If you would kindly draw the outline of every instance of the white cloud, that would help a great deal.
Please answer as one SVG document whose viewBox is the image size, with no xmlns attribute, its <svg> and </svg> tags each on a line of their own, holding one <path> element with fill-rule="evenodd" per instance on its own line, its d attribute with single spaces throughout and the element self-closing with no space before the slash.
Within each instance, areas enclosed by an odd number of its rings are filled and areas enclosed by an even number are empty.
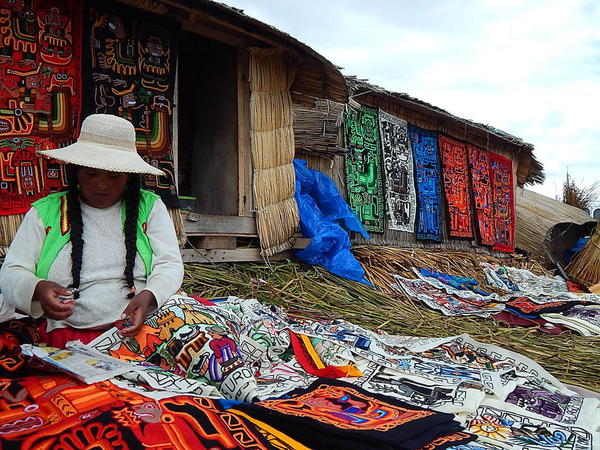
<svg viewBox="0 0 600 450">
<path fill-rule="evenodd" d="M 247 14 L 277 27 L 309 45 L 336 64 L 346 68 L 344 73 L 353 74 L 389 89 L 408 93 L 460 116 L 500 128 L 534 144 L 536 157 L 545 165 L 548 182 L 533 189 L 552 197 L 559 189 L 568 167 L 574 178 L 588 184 L 600 179 L 600 131 L 597 111 L 600 99 L 600 2 L 593 0 L 444 0 L 420 2 L 405 0 L 375 0 L 367 3 L 357 0 L 304 0 L 298 3 L 287 0 L 225 0 L 229 4 L 245 9 Z"/>
</svg>

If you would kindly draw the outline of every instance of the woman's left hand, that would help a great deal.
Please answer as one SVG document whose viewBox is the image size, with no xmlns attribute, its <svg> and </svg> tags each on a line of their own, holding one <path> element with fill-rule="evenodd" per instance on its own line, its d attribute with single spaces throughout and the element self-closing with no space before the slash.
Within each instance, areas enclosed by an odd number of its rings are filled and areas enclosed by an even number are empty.
<svg viewBox="0 0 600 450">
<path fill-rule="evenodd" d="M 127 337 L 135 336 L 140 330 L 146 318 L 149 310 L 157 308 L 157 303 L 154 294 L 147 290 L 143 290 L 134 297 L 131 300 L 127 308 L 123 311 L 122 318 L 128 320 L 132 325 L 119 331 L 122 336 Z"/>
</svg>

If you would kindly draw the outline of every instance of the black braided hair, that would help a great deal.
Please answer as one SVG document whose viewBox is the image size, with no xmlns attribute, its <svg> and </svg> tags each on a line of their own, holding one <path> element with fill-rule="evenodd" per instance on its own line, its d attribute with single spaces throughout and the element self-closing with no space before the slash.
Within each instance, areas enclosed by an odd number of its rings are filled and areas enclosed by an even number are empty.
<svg viewBox="0 0 600 450">
<path fill-rule="evenodd" d="M 79 167 L 74 165 L 68 165 L 66 171 L 68 184 L 67 201 L 67 216 L 70 226 L 70 238 L 72 245 L 71 256 L 72 266 L 71 268 L 72 282 L 68 287 L 78 289 L 80 284 L 80 275 L 82 264 L 82 259 L 84 242 L 83 237 L 83 223 L 81 213 L 81 209 L 79 201 L 79 190 L 77 174 Z M 79 293 L 75 291 L 74 296 L 75 300 L 79 298 Z"/>
<path fill-rule="evenodd" d="M 79 199 L 79 190 L 77 173 L 80 167 L 73 165 L 68 165 L 66 170 L 68 186 L 67 197 L 67 215 L 70 226 L 70 238 L 72 245 L 71 257 L 72 263 L 71 273 L 73 282 L 67 288 L 79 288 L 84 243 L 83 236 L 83 224 Z M 130 173 L 124 195 L 126 207 L 126 215 L 124 228 L 126 251 L 126 263 L 124 274 L 126 285 L 130 291 L 127 297 L 132 299 L 135 294 L 134 278 L 133 274 L 137 249 L 137 225 L 141 180 L 140 175 Z M 77 290 L 74 294 L 75 299 L 80 298 Z"/>
<path fill-rule="evenodd" d="M 126 284 L 130 291 L 127 297 L 132 299 L 135 294 L 134 276 L 133 275 L 137 250 L 137 226 L 140 197 L 140 185 L 141 183 L 140 176 L 136 174 L 130 174 L 127 186 L 124 195 L 126 210 L 126 215 L 124 228 L 126 251 L 126 264 L 124 273 Z"/>
</svg>

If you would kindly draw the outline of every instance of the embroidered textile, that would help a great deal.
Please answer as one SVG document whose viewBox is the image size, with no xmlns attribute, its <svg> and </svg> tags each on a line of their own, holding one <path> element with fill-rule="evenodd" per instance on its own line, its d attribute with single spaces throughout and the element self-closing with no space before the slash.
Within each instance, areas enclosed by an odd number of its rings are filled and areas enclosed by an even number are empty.
<svg viewBox="0 0 600 450">
<path fill-rule="evenodd" d="M 250 416 L 272 424 L 290 436 L 302 441 L 312 448 L 346 449 L 350 440 L 353 448 L 419 448 L 430 443 L 440 437 L 462 429 L 451 415 L 424 409 L 396 400 L 376 394 L 369 393 L 360 388 L 341 381 L 318 379 L 307 389 L 292 391 L 288 398 L 265 401 L 250 405 L 238 405 L 233 408 L 232 412 L 240 411 Z M 464 443 L 474 439 L 471 435 L 463 433 Z"/>
<path fill-rule="evenodd" d="M 484 296 L 490 295 L 489 293 L 484 291 L 477 287 L 479 282 L 473 278 L 451 275 L 427 269 L 417 268 L 413 268 L 417 275 L 429 278 L 433 278 L 446 285 L 458 290 L 471 291 Z"/>
<path fill-rule="evenodd" d="M 515 228 L 514 189 L 512 166 L 512 161 L 494 153 L 490 152 L 490 175 L 494 208 L 494 224 L 495 240 L 494 249 L 506 252 L 514 252 Z"/>
<path fill-rule="evenodd" d="M 379 121 L 385 178 L 385 187 L 389 229 L 414 233 L 416 209 L 416 196 L 414 178 L 413 156 L 408 137 L 408 125 L 406 121 L 395 117 L 381 110 L 379 110 Z"/>
<path fill-rule="evenodd" d="M 446 136 L 439 135 L 439 143 L 442 166 L 442 176 L 446 205 L 448 230 L 451 237 L 464 237 L 469 238 L 473 237 L 473 230 L 471 214 L 471 201 L 469 193 L 468 161 L 466 145 Z"/>
<path fill-rule="evenodd" d="M 412 298 L 418 299 L 432 308 L 440 311 L 444 314 L 449 316 L 464 315 L 474 315 L 483 317 L 487 317 L 503 310 L 505 306 L 500 303 L 491 296 L 482 296 L 470 291 L 455 290 L 450 287 L 442 289 L 433 285 L 427 280 L 419 279 L 417 280 L 405 278 L 395 275 L 397 286 L 399 290 Z"/>
<path fill-rule="evenodd" d="M 167 176 L 143 175 L 143 187 L 160 195 L 168 208 L 178 207 L 175 183 L 172 138 L 173 101 L 175 80 L 176 52 L 177 46 L 175 40 L 177 30 L 166 18 L 144 13 L 139 10 L 98 0 L 91 0 L 86 14 L 83 70 L 86 89 L 83 107 L 85 115 L 96 113 L 114 114 L 125 118 L 133 123 L 136 130 L 136 144 L 138 152 L 148 163 L 164 171 Z"/>
<path fill-rule="evenodd" d="M 562 448 L 593 449 L 598 445 L 597 438 L 589 431 L 582 427 L 566 425 L 529 412 L 506 403 L 492 400 L 486 400 L 475 413 L 469 415 L 467 419 L 467 431 L 476 434 L 482 441 L 517 450 L 552 448 Z"/>
<path fill-rule="evenodd" d="M 377 110 L 362 106 L 359 110 L 349 109 L 346 114 L 344 129 L 345 148 L 349 151 L 345 158 L 346 182 L 349 204 L 364 225 L 366 230 L 380 233 L 384 232 L 384 205 L 380 157 L 381 146 L 380 141 Z"/>
<path fill-rule="evenodd" d="M 437 144 L 437 133 L 409 125 L 409 133 L 414 159 L 418 202 L 416 232 L 416 239 L 442 241 L 442 221 L 441 170 Z"/>
<path fill-rule="evenodd" d="M 560 325 L 576 331 L 585 336 L 600 336 L 600 306 L 596 305 L 589 305 L 585 306 L 577 305 L 561 314 L 551 313 L 542 314 L 541 317 L 555 325 Z"/>
<path fill-rule="evenodd" d="M 478 234 L 480 243 L 491 246 L 495 244 L 494 223 L 494 207 L 490 175 L 490 163 L 489 152 L 474 146 L 468 145 L 468 156 L 471 181 Z"/>
<path fill-rule="evenodd" d="M 239 346 L 238 331 L 235 327 L 235 316 L 216 306 L 207 306 L 194 299 L 180 296 L 173 296 L 154 314 L 147 319 L 141 331 L 135 337 L 123 338 L 114 327 L 90 343 L 90 347 L 119 359 L 135 361 L 145 361 L 159 367 L 167 372 L 214 386 L 227 398 L 243 401 L 250 401 L 256 397 L 257 391 L 254 375 L 244 362 Z M 165 380 L 164 385 L 170 385 L 174 382 L 170 378 Z"/>
<path fill-rule="evenodd" d="M 273 448 L 268 439 L 256 430 L 252 424 L 243 418 L 222 409 L 216 401 L 206 398 L 181 396 L 157 401 L 118 387 L 107 381 L 90 385 L 86 385 L 62 375 L 20 378 L 2 381 L 5 400 L 0 408 L 0 427 L 3 444 L 11 448 L 92 448 L 100 446 L 107 448 L 243 448 L 261 449 Z"/>
<path fill-rule="evenodd" d="M 78 135 L 82 94 L 81 87 L 81 19 L 82 15 L 81 2 L 74 0 L 31 0 L 20 2 L 0 0 L 0 122 L 0 215 L 22 214 L 28 210 L 32 202 L 52 192 L 62 190 L 67 182 L 62 164 L 37 155 L 35 151 L 58 148 L 71 143 Z"/>
</svg>

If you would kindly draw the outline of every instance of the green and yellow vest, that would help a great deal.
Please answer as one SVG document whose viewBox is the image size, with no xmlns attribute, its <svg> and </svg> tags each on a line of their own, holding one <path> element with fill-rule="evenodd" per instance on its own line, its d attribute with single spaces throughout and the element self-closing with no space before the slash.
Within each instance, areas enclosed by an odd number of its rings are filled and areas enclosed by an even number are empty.
<svg viewBox="0 0 600 450">
<path fill-rule="evenodd" d="M 61 250 L 70 239 L 70 226 L 67 214 L 68 206 L 66 192 L 59 192 L 47 196 L 31 204 L 36 210 L 45 228 L 46 235 L 36 267 L 36 274 L 38 278 L 46 279 L 52 264 Z M 154 204 L 159 196 L 147 190 L 140 190 L 140 200 L 138 217 L 136 229 L 136 240 L 137 250 L 145 266 L 146 276 L 151 273 L 153 251 L 148 238 L 145 232 L 148 218 Z M 126 210 L 124 201 L 121 202 L 121 218 L 124 226 Z"/>
</svg>

